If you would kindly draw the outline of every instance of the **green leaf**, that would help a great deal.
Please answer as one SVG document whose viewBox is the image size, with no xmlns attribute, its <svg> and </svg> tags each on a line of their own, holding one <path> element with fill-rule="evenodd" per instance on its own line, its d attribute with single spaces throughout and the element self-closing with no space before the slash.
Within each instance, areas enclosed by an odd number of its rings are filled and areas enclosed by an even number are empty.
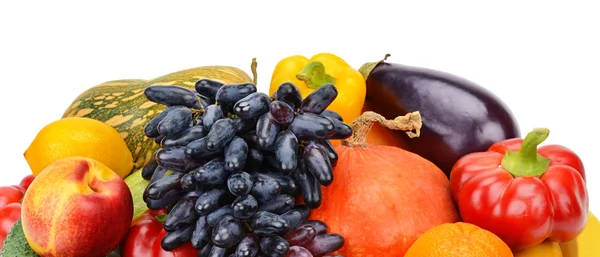
<svg viewBox="0 0 600 257">
<path fill-rule="evenodd" d="M 7 236 L 4 242 L 4 246 L 1 253 L 0 252 L 0 257 L 39 257 L 31 248 L 26 239 L 23 231 L 21 219 L 19 219 L 13 226 Z"/>
<path fill-rule="evenodd" d="M 148 208 L 146 204 L 143 200 L 143 194 L 149 182 L 143 178 L 142 179 L 141 173 L 143 168 L 141 168 L 124 179 L 125 182 L 128 186 L 132 195 L 133 200 L 134 210 L 133 218 L 134 220 L 143 214 Z"/>
</svg>

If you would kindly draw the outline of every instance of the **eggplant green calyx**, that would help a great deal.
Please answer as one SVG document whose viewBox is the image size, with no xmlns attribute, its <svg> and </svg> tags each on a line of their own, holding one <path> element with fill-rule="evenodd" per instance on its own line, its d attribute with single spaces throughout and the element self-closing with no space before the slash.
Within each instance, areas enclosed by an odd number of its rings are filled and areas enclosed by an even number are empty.
<svg viewBox="0 0 600 257">
<path fill-rule="evenodd" d="M 358 70 L 363 76 L 365 79 L 366 80 L 372 71 L 372 70 L 376 68 L 377 65 L 386 61 L 388 57 L 392 56 L 389 53 L 385 55 L 384 58 L 378 61 L 372 62 L 368 62 L 362 65 Z"/>
</svg>

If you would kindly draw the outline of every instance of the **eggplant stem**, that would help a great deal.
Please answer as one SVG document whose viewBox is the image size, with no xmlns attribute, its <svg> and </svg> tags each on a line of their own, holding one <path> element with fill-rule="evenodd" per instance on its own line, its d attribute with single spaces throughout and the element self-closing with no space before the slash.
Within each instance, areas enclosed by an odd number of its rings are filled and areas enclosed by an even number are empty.
<svg viewBox="0 0 600 257">
<path fill-rule="evenodd" d="M 417 111 L 408 113 L 403 116 L 399 116 L 392 120 L 388 120 L 383 116 L 375 112 L 367 111 L 353 121 L 351 125 L 353 133 L 349 138 L 342 140 L 342 145 L 350 147 L 367 147 L 366 139 L 367 135 L 371 129 L 375 122 L 389 129 L 404 131 L 411 138 L 419 137 L 422 126 L 422 121 L 420 113 Z"/>
<path fill-rule="evenodd" d="M 365 80 L 367 79 L 370 74 L 379 64 L 384 63 L 387 59 L 387 58 L 391 56 L 389 53 L 385 55 L 384 58 L 378 61 L 372 62 L 368 62 L 362 65 L 358 70 L 363 76 Z"/>
</svg>

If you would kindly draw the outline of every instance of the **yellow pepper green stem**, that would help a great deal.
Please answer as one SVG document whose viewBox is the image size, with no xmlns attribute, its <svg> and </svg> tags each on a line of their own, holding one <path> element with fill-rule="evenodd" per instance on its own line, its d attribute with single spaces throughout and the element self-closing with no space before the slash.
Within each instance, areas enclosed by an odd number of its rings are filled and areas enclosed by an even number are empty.
<svg viewBox="0 0 600 257">
<path fill-rule="evenodd" d="M 507 152 L 502 159 L 501 166 L 515 177 L 526 176 L 532 176 L 539 177 L 546 171 L 550 164 L 550 160 L 537 153 L 537 148 L 549 135 L 549 129 L 545 128 L 536 128 L 525 137 L 519 151 Z"/>
<path fill-rule="evenodd" d="M 296 78 L 300 80 L 305 82 L 309 88 L 316 89 L 321 87 L 326 84 L 334 84 L 337 79 L 326 73 L 325 68 L 322 62 L 318 61 L 310 61 L 297 75 L 296 73 Z"/>
</svg>

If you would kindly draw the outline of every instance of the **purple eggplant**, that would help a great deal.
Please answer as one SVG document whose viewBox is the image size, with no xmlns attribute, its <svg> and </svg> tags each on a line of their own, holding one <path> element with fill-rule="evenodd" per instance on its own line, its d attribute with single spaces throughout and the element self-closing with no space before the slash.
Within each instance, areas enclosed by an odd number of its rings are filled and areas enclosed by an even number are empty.
<svg viewBox="0 0 600 257">
<path fill-rule="evenodd" d="M 490 91 L 475 83 L 455 75 L 440 71 L 424 68 L 385 62 L 385 57 L 383 61 L 366 63 L 359 69 L 366 79 L 367 91 L 366 103 L 371 106 L 372 110 L 390 119 L 418 110 L 422 116 L 423 126 L 419 137 L 410 139 L 402 131 L 394 131 L 397 135 L 406 139 L 409 150 L 431 161 L 436 165 L 448 176 L 454 163 L 461 157 L 472 152 L 485 151 L 495 142 L 511 138 L 520 137 L 519 125 L 511 111 L 505 103 Z"/>
</svg>

